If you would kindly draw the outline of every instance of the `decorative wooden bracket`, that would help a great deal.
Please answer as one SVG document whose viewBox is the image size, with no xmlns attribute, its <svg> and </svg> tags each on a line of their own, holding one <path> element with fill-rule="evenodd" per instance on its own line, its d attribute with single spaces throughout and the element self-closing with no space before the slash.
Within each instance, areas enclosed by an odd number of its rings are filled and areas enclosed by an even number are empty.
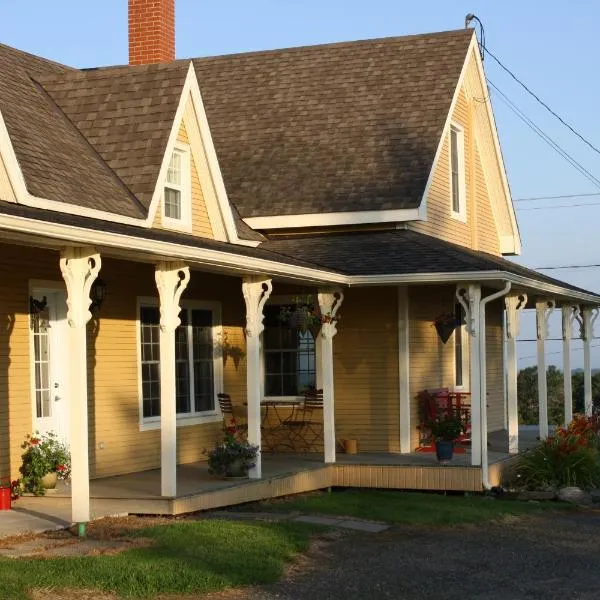
<svg viewBox="0 0 600 600">
<path fill-rule="evenodd" d="M 580 328 L 580 338 L 585 341 L 591 341 L 593 338 L 594 327 L 600 313 L 598 308 L 585 307 L 577 316 L 577 318 Z"/>
<path fill-rule="evenodd" d="M 264 311 L 263 313 L 264 306 L 271 294 L 272 290 L 272 280 L 259 276 L 245 277 L 242 285 L 242 289 L 246 307 L 246 327 L 245 332 L 248 337 L 259 337 L 264 329 Z"/>
<path fill-rule="evenodd" d="M 528 299 L 527 294 L 523 293 L 522 294 L 509 296 L 505 298 L 506 312 L 506 331 L 508 339 L 515 339 L 518 337 L 520 329 L 520 314 L 526 307 Z"/>
<path fill-rule="evenodd" d="M 160 327 L 163 332 L 174 331 L 180 324 L 180 298 L 187 286 L 190 278 L 190 272 L 189 267 L 182 262 L 161 262 L 156 265 L 155 272 L 155 279 L 159 295 L 160 303 Z"/>
<path fill-rule="evenodd" d="M 61 250 L 60 267 L 67 289 L 67 318 L 70 328 L 84 328 L 92 316 L 89 309 L 91 305 L 90 291 L 93 283 L 97 277 L 101 266 L 101 259 L 99 254 L 94 248 L 86 247 L 68 247 Z"/>
<path fill-rule="evenodd" d="M 580 322 L 580 315 L 581 311 L 578 305 L 571 306 L 564 306 L 562 313 L 562 334 L 563 340 L 569 340 L 572 338 L 572 334 L 573 324 L 575 321 Z"/>
<path fill-rule="evenodd" d="M 536 321 L 537 329 L 537 340 L 546 340 L 549 334 L 548 330 L 549 322 L 549 318 L 556 305 L 555 301 L 553 299 L 549 300 L 540 300 L 536 302 L 536 313 L 537 317 Z"/>
<path fill-rule="evenodd" d="M 470 286 L 462 286 L 458 285 L 456 291 L 456 297 L 465 312 L 466 330 L 470 336 L 475 337 L 477 334 L 477 327 L 475 315 L 476 313 L 475 304 L 481 300 L 481 288 L 478 286 L 468 285 Z"/>
<path fill-rule="evenodd" d="M 340 288 L 333 290 L 327 290 L 319 291 L 318 296 L 318 301 L 320 310 L 323 320 L 321 330 L 321 336 L 328 338 L 333 338 L 337 332 L 337 313 L 343 302 L 344 295 Z"/>
</svg>

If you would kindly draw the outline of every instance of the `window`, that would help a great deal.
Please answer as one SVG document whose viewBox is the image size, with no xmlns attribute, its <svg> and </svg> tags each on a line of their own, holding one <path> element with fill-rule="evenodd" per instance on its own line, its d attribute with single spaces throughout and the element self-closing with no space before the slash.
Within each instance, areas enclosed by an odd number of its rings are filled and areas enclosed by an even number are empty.
<svg viewBox="0 0 600 600">
<path fill-rule="evenodd" d="M 214 350 L 215 309 L 196 306 L 183 306 L 180 315 L 181 325 L 175 330 L 175 357 L 176 403 L 177 414 L 182 418 L 204 414 L 214 414 L 216 409 L 215 400 L 216 394 L 217 366 Z M 159 308 L 155 305 L 140 305 L 140 342 L 142 415 L 145 420 L 160 416 L 160 379 Z"/>
<path fill-rule="evenodd" d="M 454 343 L 455 365 L 455 387 L 461 388 L 465 386 L 465 360 L 466 356 L 465 343 L 464 314 L 462 306 L 457 303 L 455 307 L 455 314 L 457 322 L 461 324 L 454 329 Z"/>
<path fill-rule="evenodd" d="M 459 128 L 455 126 L 451 126 L 450 131 L 450 164 L 452 215 L 462 220 L 466 219 L 465 189 L 464 174 L 464 148 L 463 131 Z"/>
<path fill-rule="evenodd" d="M 189 149 L 183 145 L 178 144 L 172 153 L 167 172 L 164 189 L 163 206 L 163 224 L 168 227 L 180 228 L 189 228 L 191 223 L 190 192 L 190 170 Z"/>
<path fill-rule="evenodd" d="M 263 335 L 264 357 L 264 378 L 265 396 L 296 396 L 302 393 L 306 388 L 316 388 L 316 367 L 315 344 L 312 334 L 308 331 L 304 332 L 290 328 L 279 321 L 280 306 L 271 305 L 265 308 L 265 327 Z"/>
</svg>

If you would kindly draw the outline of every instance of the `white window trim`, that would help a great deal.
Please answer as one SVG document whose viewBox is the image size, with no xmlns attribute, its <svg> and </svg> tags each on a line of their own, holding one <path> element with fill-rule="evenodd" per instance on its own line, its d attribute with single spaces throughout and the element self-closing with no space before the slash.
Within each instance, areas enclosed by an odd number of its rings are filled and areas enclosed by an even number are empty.
<svg viewBox="0 0 600 600">
<path fill-rule="evenodd" d="M 261 333 L 260 373 L 261 381 L 261 397 L 266 401 L 279 401 L 283 403 L 288 402 L 291 404 L 300 402 L 305 398 L 301 395 L 283 396 L 265 396 L 265 349 L 263 339 L 264 333 Z M 315 341 L 315 385 L 318 390 L 321 386 L 321 345 L 319 342 L 319 336 Z M 295 297 L 302 294 L 299 292 L 298 294 L 280 295 L 270 296 L 267 302 L 266 306 L 292 304 Z M 312 294 L 308 294 L 316 297 L 316 292 Z"/>
<path fill-rule="evenodd" d="M 167 172 L 165 172 L 164 180 L 162 184 L 161 209 L 161 223 L 164 228 L 191 233 L 192 229 L 191 169 L 191 157 L 189 145 L 176 141 L 173 151 L 179 153 L 181 157 L 181 184 L 180 188 L 181 194 L 181 219 L 176 219 L 166 216 L 165 211 L 166 207 L 165 200 L 165 187 L 172 187 L 167 181 Z"/>
<path fill-rule="evenodd" d="M 466 172 L 465 158 L 464 127 L 455 122 L 451 122 L 448 132 L 448 165 L 450 198 L 450 211 L 452 218 L 466 223 L 467 217 L 466 179 L 465 170 Z M 459 212 L 454 211 L 452 191 L 452 147 L 451 138 L 452 130 L 457 131 L 458 163 L 458 172 L 459 200 Z"/>
<path fill-rule="evenodd" d="M 462 325 L 455 329 L 455 333 L 460 330 L 462 337 L 462 385 L 456 385 L 456 363 L 455 340 L 453 340 L 453 376 L 454 382 L 453 391 L 460 392 L 464 392 L 469 391 L 470 383 L 469 358 L 470 356 L 470 337 L 467 331 L 466 325 Z"/>
<path fill-rule="evenodd" d="M 198 309 L 211 310 L 213 315 L 213 325 L 212 329 L 213 339 L 213 364 L 214 396 L 215 410 L 209 411 L 177 414 L 177 427 L 183 427 L 217 422 L 221 422 L 223 418 L 216 394 L 223 392 L 223 357 L 218 348 L 217 340 L 222 339 L 221 303 L 213 301 L 181 301 L 181 309 Z M 141 333 L 140 310 L 141 306 L 150 306 L 159 307 L 159 300 L 154 297 L 138 297 L 136 304 L 136 342 L 137 364 L 139 431 L 160 430 L 160 417 L 143 417 L 143 393 L 141 359 Z"/>
</svg>

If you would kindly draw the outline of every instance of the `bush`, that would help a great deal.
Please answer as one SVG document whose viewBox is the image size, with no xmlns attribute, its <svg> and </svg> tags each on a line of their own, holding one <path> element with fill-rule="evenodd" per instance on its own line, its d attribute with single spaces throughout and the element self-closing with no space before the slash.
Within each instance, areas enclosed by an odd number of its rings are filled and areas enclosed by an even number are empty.
<svg viewBox="0 0 600 600">
<path fill-rule="evenodd" d="M 587 417 L 577 414 L 571 424 L 566 428 L 559 428 L 555 435 L 542 442 L 534 449 L 526 453 L 521 457 L 517 470 L 517 474 L 522 484 L 530 488 L 578 486 L 584 490 L 600 486 L 600 423 L 597 417 Z"/>
</svg>

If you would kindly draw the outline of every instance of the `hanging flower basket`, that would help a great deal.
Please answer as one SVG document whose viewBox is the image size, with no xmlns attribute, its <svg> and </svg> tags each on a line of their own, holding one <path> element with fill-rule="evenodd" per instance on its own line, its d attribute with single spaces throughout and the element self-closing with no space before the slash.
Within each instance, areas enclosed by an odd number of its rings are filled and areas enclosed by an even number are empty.
<svg viewBox="0 0 600 600">
<path fill-rule="evenodd" d="M 464 324 L 463 319 L 452 313 L 445 313 L 435 318 L 434 325 L 442 343 L 446 344 L 456 328 Z"/>
<path fill-rule="evenodd" d="M 303 333 L 309 331 L 314 339 L 316 339 L 321 329 L 323 323 L 328 323 L 338 321 L 340 317 L 338 315 L 322 314 L 318 307 L 316 307 L 312 300 L 312 296 L 308 296 L 292 298 L 294 303 L 292 306 L 282 306 L 278 318 L 281 323 L 287 326 L 291 329 L 299 330 Z"/>
</svg>

